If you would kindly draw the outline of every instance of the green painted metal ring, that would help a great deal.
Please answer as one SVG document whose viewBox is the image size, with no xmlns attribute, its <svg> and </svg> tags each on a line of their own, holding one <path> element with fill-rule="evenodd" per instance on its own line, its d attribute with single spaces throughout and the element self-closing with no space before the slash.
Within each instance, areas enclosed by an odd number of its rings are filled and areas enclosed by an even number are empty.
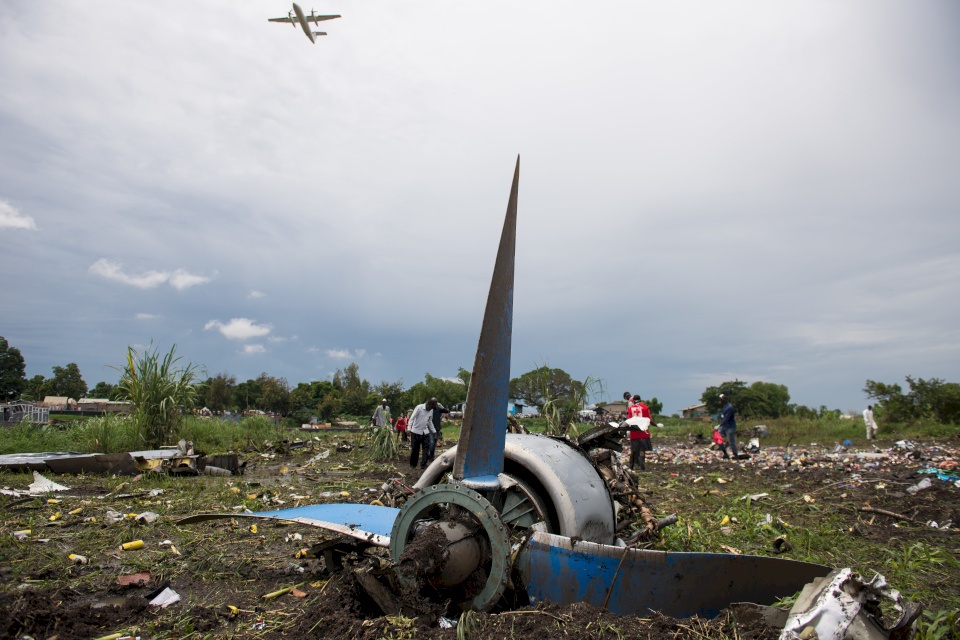
<svg viewBox="0 0 960 640">
<path fill-rule="evenodd" d="M 471 600 L 469 608 L 480 611 L 488 610 L 496 604 L 505 591 L 509 581 L 511 565 L 511 548 L 508 530 L 495 507 L 479 493 L 459 484 L 431 485 L 419 491 L 404 504 L 393 525 L 390 542 L 390 554 L 394 564 L 399 564 L 400 557 L 407 543 L 414 524 L 435 507 L 445 504 L 454 504 L 469 511 L 482 527 L 490 545 L 491 565 L 484 588 Z M 403 585 L 411 588 L 416 585 Z"/>
</svg>

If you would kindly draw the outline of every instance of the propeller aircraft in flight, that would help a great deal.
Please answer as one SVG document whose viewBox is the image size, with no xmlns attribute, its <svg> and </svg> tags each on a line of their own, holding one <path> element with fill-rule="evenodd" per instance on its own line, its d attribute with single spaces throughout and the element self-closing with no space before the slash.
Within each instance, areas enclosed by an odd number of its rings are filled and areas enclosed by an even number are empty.
<svg viewBox="0 0 960 640">
<path fill-rule="evenodd" d="M 312 9 L 310 15 L 306 15 L 297 3 L 293 3 L 292 8 L 287 17 L 267 19 L 271 22 L 288 23 L 295 27 L 298 23 L 312 43 L 315 43 L 316 36 L 325 36 L 327 32 L 313 31 L 309 24 L 312 21 L 316 26 L 321 21 L 336 19 L 342 17 L 339 15 L 319 15 Z"/>
</svg>

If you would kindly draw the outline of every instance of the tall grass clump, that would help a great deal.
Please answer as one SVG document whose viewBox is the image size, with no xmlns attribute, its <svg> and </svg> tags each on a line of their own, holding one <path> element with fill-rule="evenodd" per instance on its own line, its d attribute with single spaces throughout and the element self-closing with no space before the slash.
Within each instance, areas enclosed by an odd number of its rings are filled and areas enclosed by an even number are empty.
<svg viewBox="0 0 960 640">
<path fill-rule="evenodd" d="M 89 419 L 71 428 L 72 437 L 82 451 L 86 452 L 107 453 L 114 453 L 135 451 L 143 448 L 144 443 L 141 431 L 138 425 L 131 417 L 106 414 L 101 417 Z"/>
<path fill-rule="evenodd" d="M 372 460 L 390 460 L 395 459 L 399 451 L 399 444 L 392 429 L 387 426 L 373 428 L 369 453 Z"/>
<path fill-rule="evenodd" d="M 68 451 L 75 450 L 76 444 L 72 435 L 68 432 L 46 425 L 41 425 L 26 419 L 1 430 L 2 434 L 0 438 L 0 454 L 59 451 Z"/>
<path fill-rule="evenodd" d="M 196 384 L 200 371 L 192 362 L 178 367 L 181 358 L 175 356 L 176 344 L 162 357 L 152 344 L 141 353 L 128 346 L 126 365 L 117 369 L 122 374 L 116 390 L 122 399 L 132 402 L 133 408 L 132 416 L 142 437 L 149 446 L 159 446 L 170 443 L 182 422 L 184 413 L 192 409 L 196 398 Z"/>
</svg>

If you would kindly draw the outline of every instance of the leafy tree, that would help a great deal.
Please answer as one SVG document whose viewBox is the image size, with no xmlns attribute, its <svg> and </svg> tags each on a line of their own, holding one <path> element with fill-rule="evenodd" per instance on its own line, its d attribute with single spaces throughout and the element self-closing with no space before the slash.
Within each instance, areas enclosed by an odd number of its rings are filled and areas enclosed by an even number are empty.
<svg viewBox="0 0 960 640">
<path fill-rule="evenodd" d="M 339 393 L 335 390 L 330 390 L 322 399 L 318 404 L 317 408 L 318 418 L 325 421 L 331 421 L 340 414 L 342 407 L 342 399 Z"/>
<path fill-rule="evenodd" d="M 717 386 L 707 387 L 701 396 L 701 402 L 705 403 L 708 413 L 713 414 L 719 413 L 723 405 L 719 397 L 721 393 L 727 396 L 735 407 L 740 408 L 740 398 L 741 394 L 746 387 L 746 383 L 742 381 L 736 380 L 731 382 L 724 382 Z"/>
<path fill-rule="evenodd" d="M 642 400 L 646 404 L 650 411 L 652 416 L 661 415 L 663 407 L 662 403 L 656 397 L 652 397 L 654 398 Z"/>
<path fill-rule="evenodd" d="M 47 382 L 43 375 L 37 374 L 27 381 L 22 395 L 22 399 L 38 402 L 42 401 L 47 394 L 45 391 Z"/>
<path fill-rule="evenodd" d="M 85 397 L 88 387 L 82 378 L 78 365 L 75 363 L 70 363 L 63 367 L 53 366 L 53 378 L 47 381 L 45 385 L 45 389 L 47 395 L 62 396 L 75 399 L 79 399 Z"/>
<path fill-rule="evenodd" d="M 935 378 L 927 380 L 905 376 L 911 391 L 905 394 L 900 384 L 888 384 L 867 380 L 864 390 L 867 396 L 876 400 L 878 420 L 882 419 L 887 422 L 900 423 L 908 423 L 923 419 L 933 419 L 941 423 L 960 424 L 960 385 Z"/>
<path fill-rule="evenodd" d="M 411 408 L 426 401 L 432 397 L 436 397 L 441 404 L 447 407 L 459 404 L 465 401 L 467 396 L 467 388 L 459 380 L 455 381 L 443 378 L 437 378 L 426 372 L 424 381 L 416 383 L 404 394 L 403 408 Z"/>
<path fill-rule="evenodd" d="M 340 406 L 339 393 L 330 381 L 324 380 L 307 383 L 300 383 L 290 393 L 289 400 L 290 416 L 302 424 L 307 422 L 315 416 L 324 421 L 332 420 L 337 414 Z M 329 393 L 329 404 L 323 404 Z"/>
<path fill-rule="evenodd" d="M 285 378 L 279 378 L 271 376 L 264 372 L 258 377 L 257 381 L 261 391 L 260 398 L 261 408 L 266 411 L 283 415 L 287 413 L 289 409 L 289 384 Z"/>
<path fill-rule="evenodd" d="M 749 386 L 743 381 L 736 380 L 724 382 L 715 387 L 708 387 L 701 396 L 701 401 L 706 403 L 708 412 L 712 414 L 719 413 L 723 403 L 718 399 L 721 393 L 725 394 L 736 408 L 739 415 L 754 418 L 771 418 L 785 416 L 791 413 L 789 392 L 786 386 L 777 384 L 758 381 Z"/>
<path fill-rule="evenodd" d="M 463 384 L 465 389 L 469 391 L 469 388 L 472 376 L 472 372 L 460 367 L 456 376 Z"/>
<path fill-rule="evenodd" d="M 513 398 L 524 401 L 526 405 L 536 407 L 538 412 L 542 414 L 544 404 L 549 401 L 556 401 L 562 398 L 573 398 L 583 393 L 583 383 L 573 380 L 569 374 L 561 369 L 549 367 L 545 365 L 510 380 L 510 394 Z"/>
<path fill-rule="evenodd" d="M 261 392 L 258 380 L 251 379 L 237 385 L 235 389 L 235 406 L 239 407 L 241 411 L 245 411 L 251 408 L 261 408 L 260 398 Z"/>
<path fill-rule="evenodd" d="M 344 413 L 355 416 L 362 416 L 372 413 L 376 399 L 373 395 L 371 386 L 369 382 L 360 378 L 358 371 L 359 367 L 356 363 L 352 363 L 343 370 L 336 370 L 333 379 L 333 384 L 341 394 L 342 402 L 342 409 Z"/>
<path fill-rule="evenodd" d="M 382 398 L 386 398 L 391 409 L 392 416 L 396 417 L 407 408 L 404 404 L 404 392 L 402 379 L 394 382 L 382 381 L 373 387 L 373 391 L 375 396 L 375 404 L 379 404 Z"/>
<path fill-rule="evenodd" d="M 8 341 L 0 335 L 0 401 L 11 401 L 19 398 L 27 387 L 27 381 L 25 375 L 25 362 L 21 353 L 17 348 L 9 346 Z"/>
<path fill-rule="evenodd" d="M 141 353 L 128 346 L 126 365 L 117 369 L 122 374 L 117 386 L 120 397 L 132 403 L 133 407 L 132 418 L 136 422 L 142 438 L 151 446 L 161 446 L 170 442 L 181 424 L 184 413 L 193 408 L 196 398 L 196 383 L 199 372 L 198 367 L 190 362 L 179 368 L 180 357 L 175 356 L 176 344 L 161 358 L 158 349 L 154 349 L 152 344 Z"/>
<path fill-rule="evenodd" d="M 113 399 L 113 394 L 116 386 L 102 381 L 96 384 L 88 393 L 91 398 L 98 398 Z"/>
<path fill-rule="evenodd" d="M 234 396 L 237 384 L 235 377 L 226 373 L 220 373 L 215 376 L 207 380 L 204 398 L 205 406 L 213 412 L 220 412 L 228 410 L 234 406 Z"/>
</svg>

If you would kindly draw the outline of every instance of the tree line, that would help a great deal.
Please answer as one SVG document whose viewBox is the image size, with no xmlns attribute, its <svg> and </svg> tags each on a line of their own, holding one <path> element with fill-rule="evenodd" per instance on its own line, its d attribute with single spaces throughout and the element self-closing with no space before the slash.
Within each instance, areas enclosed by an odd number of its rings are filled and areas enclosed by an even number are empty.
<svg viewBox="0 0 960 640">
<path fill-rule="evenodd" d="M 386 398 L 396 416 L 433 397 L 449 408 L 466 401 L 471 373 L 460 366 L 455 379 L 442 378 L 426 373 L 423 380 L 405 389 L 402 380 L 374 384 L 360 376 L 358 364 L 354 363 L 336 371 L 330 380 L 303 382 L 293 386 L 284 378 L 261 373 L 257 378 L 238 382 L 235 376 L 225 372 L 200 380 L 199 369 L 189 362 L 192 402 L 198 408 L 204 406 L 213 412 L 257 410 L 287 416 L 302 423 L 314 417 L 326 422 L 343 415 L 359 417 L 370 415 L 382 398 Z M 89 389 L 76 363 L 53 367 L 51 378 L 36 375 L 28 380 L 25 375 L 25 362 L 21 352 L 0 335 L 0 401 L 23 400 L 39 401 L 48 396 L 85 397 L 125 399 L 123 373 L 133 367 L 129 352 L 126 366 L 115 368 L 123 375 L 116 386 L 102 381 Z M 944 424 L 960 424 L 960 384 L 933 378 L 927 380 L 906 376 L 907 392 L 899 385 L 867 380 L 863 392 L 875 401 L 877 417 L 891 422 L 906 423 L 930 418 Z M 510 380 L 510 396 L 544 415 L 555 415 L 558 423 L 565 424 L 575 419 L 575 413 L 604 392 L 602 381 L 593 377 L 579 382 L 563 370 L 543 365 Z M 725 394 L 744 418 L 775 418 L 789 416 L 812 419 L 840 416 L 840 411 L 792 404 L 787 386 L 773 383 L 734 380 L 707 387 L 700 398 L 709 413 L 718 413 L 721 407 L 720 394 Z M 654 415 L 662 413 L 662 405 L 655 396 L 644 399 Z"/>
</svg>

